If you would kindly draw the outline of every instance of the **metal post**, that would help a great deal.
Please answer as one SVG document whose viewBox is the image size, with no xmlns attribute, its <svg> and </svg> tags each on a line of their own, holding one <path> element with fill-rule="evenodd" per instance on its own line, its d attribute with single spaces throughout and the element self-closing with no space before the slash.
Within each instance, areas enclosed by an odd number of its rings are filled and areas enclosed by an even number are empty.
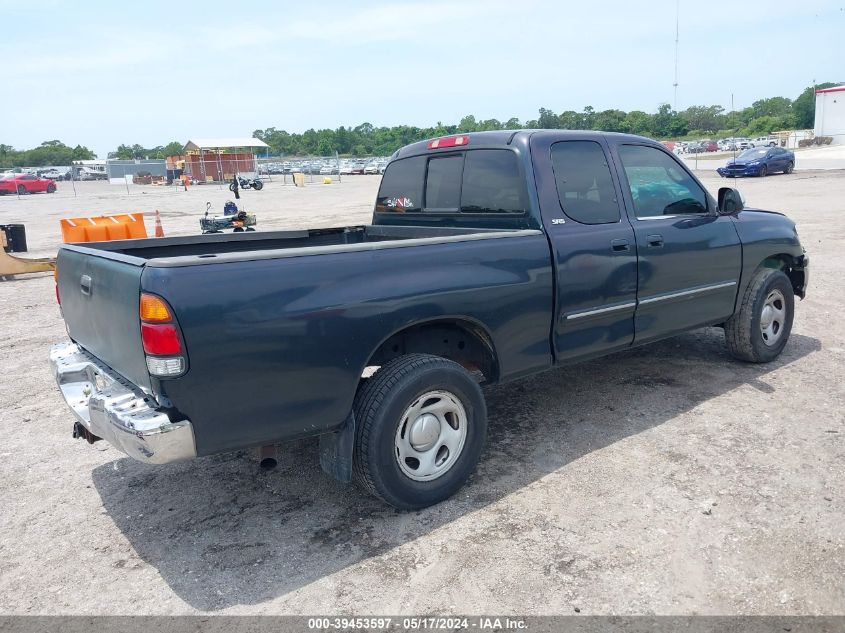
<svg viewBox="0 0 845 633">
<path fill-rule="evenodd" d="M 218 147 L 216 151 L 217 153 L 217 164 L 219 180 L 222 183 L 225 178 L 223 171 L 221 155 L 222 149 Z M 222 184 L 220 185 L 222 189 Z"/>
</svg>

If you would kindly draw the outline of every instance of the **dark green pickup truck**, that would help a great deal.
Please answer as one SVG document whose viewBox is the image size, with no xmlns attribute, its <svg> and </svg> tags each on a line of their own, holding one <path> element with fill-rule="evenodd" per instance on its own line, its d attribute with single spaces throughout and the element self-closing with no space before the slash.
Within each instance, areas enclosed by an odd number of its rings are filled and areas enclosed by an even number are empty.
<svg viewBox="0 0 845 633">
<path fill-rule="evenodd" d="M 729 350 L 741 361 L 764 362 L 777 358 L 790 336 L 795 296 L 805 296 L 809 266 L 792 221 L 778 213 L 745 209 L 738 191 L 724 187 L 715 200 L 678 158 L 654 141 L 636 136 L 590 132 L 516 131 L 458 135 L 409 145 L 395 153 L 383 176 L 371 225 L 283 232 L 183 237 L 62 246 L 58 256 L 58 291 L 70 341 L 53 347 L 50 362 L 62 392 L 75 414 L 75 435 L 94 441 L 104 438 L 137 460 L 160 463 L 275 443 L 305 436 L 319 436 L 322 468 L 342 481 L 354 480 L 399 508 L 420 508 L 445 499 L 464 484 L 481 455 L 486 433 L 486 411 L 480 383 L 497 383 L 712 325 L 724 326 Z"/>
</svg>

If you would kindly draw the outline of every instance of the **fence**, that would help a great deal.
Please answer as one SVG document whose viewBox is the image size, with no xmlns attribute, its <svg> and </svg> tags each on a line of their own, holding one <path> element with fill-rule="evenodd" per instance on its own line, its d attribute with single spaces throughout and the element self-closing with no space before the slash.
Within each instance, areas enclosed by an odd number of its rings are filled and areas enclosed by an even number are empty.
<svg viewBox="0 0 845 633">
<path fill-rule="evenodd" d="M 196 183 L 217 183 L 231 181 L 236 173 L 249 177 L 258 174 L 258 165 L 256 156 L 251 153 L 221 153 L 209 151 L 204 151 L 200 154 L 189 154 L 184 157 L 184 173 Z"/>
</svg>

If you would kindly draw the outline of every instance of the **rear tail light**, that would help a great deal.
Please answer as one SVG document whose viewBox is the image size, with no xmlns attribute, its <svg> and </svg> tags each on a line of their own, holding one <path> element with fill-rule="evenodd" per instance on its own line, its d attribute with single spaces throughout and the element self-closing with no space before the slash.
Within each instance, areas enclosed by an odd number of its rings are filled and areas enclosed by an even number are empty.
<svg viewBox="0 0 845 633">
<path fill-rule="evenodd" d="M 142 293 L 140 297 L 139 312 L 141 323 L 141 334 L 143 347 L 146 355 L 146 363 L 150 374 L 154 376 L 174 376 L 182 374 L 185 370 L 186 364 L 181 334 L 173 316 L 173 312 L 163 299 L 154 295 Z"/>
<path fill-rule="evenodd" d="M 182 353 L 181 344 L 178 332 L 175 325 L 171 324 L 157 324 L 141 323 L 141 329 L 143 346 L 146 353 L 159 356 L 177 355 Z"/>
</svg>

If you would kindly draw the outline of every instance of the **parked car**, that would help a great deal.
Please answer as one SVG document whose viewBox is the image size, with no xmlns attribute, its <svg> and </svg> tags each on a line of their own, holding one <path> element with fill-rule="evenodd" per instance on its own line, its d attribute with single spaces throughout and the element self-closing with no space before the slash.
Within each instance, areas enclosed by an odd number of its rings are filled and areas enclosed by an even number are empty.
<svg viewBox="0 0 845 633">
<path fill-rule="evenodd" d="M 464 485 L 482 454 L 488 425 L 481 383 L 492 385 L 714 324 L 724 328 L 729 353 L 746 362 L 768 362 L 778 358 L 791 333 L 795 296 L 805 297 L 809 264 L 792 221 L 782 214 L 746 209 L 738 190 L 724 187 L 714 199 L 681 160 L 655 141 L 631 135 L 555 130 L 468 133 L 405 146 L 395 153 L 380 183 L 371 225 L 262 233 L 190 236 L 62 245 L 58 254 L 57 293 L 70 341 L 56 344 L 49 353 L 53 374 L 74 415 L 74 435 L 92 442 L 103 438 L 128 455 L 146 463 L 164 463 L 319 435 L 321 468 L 343 482 L 354 481 L 398 509 L 421 508 L 444 500 Z"/>
<path fill-rule="evenodd" d="M 319 175 L 329 175 L 337 173 L 337 166 L 325 165 L 319 169 Z"/>
<path fill-rule="evenodd" d="M 370 163 L 365 166 L 363 173 L 373 175 L 371 174 L 376 174 L 380 173 L 378 165 L 375 163 Z"/>
<path fill-rule="evenodd" d="M 788 174 L 792 172 L 795 162 L 794 152 L 778 147 L 762 147 L 745 150 L 734 159 L 729 159 L 724 167 L 717 168 L 717 173 L 723 177 L 752 176 L 764 176 L 778 171 Z"/>
<path fill-rule="evenodd" d="M 755 148 L 760 147 L 775 147 L 779 146 L 779 142 L 777 137 L 771 136 L 766 137 L 759 137 L 754 139 L 750 142 L 750 146 Z"/>
<path fill-rule="evenodd" d="M 718 145 L 720 151 L 735 151 L 737 148 L 735 141 L 731 139 L 724 139 L 719 141 Z"/>
<path fill-rule="evenodd" d="M 736 146 L 738 150 L 742 150 L 751 148 L 753 146 L 751 140 L 747 138 L 742 137 L 734 139 Z"/>
<path fill-rule="evenodd" d="M 705 151 L 704 147 L 704 143 L 700 142 L 692 142 L 687 145 L 686 150 L 687 153 L 701 153 Z"/>
<path fill-rule="evenodd" d="M 365 163 L 354 163 L 352 166 L 350 173 L 353 174 L 359 175 L 364 173 L 365 165 Z"/>
<path fill-rule="evenodd" d="M 703 152 L 715 152 L 719 150 L 718 144 L 714 141 L 711 140 L 702 142 Z"/>
<path fill-rule="evenodd" d="M 57 185 L 53 180 L 26 173 L 20 173 L 0 180 L 0 194 L 16 193 L 20 195 L 40 192 L 53 193 L 57 190 Z"/>
<path fill-rule="evenodd" d="M 68 180 L 70 177 L 70 171 L 68 170 L 49 169 L 39 174 L 43 178 L 47 178 L 51 180 Z"/>
<path fill-rule="evenodd" d="M 348 175 L 352 174 L 352 170 L 353 166 L 351 163 L 345 163 L 341 165 L 340 170 L 340 174 L 343 175 Z"/>
</svg>

